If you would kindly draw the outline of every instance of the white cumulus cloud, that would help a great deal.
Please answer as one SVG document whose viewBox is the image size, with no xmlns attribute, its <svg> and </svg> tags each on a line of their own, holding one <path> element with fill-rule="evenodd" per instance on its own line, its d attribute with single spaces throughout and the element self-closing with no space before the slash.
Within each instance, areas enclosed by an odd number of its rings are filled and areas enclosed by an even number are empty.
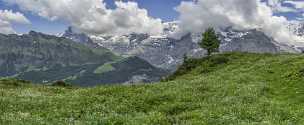
<svg viewBox="0 0 304 125">
<path fill-rule="evenodd" d="M 271 9 L 275 12 L 297 12 L 297 9 L 293 7 L 288 6 L 287 8 L 287 6 L 283 6 L 283 4 L 289 2 L 285 0 L 268 0 L 267 3 L 268 6 L 272 8 Z"/>
<path fill-rule="evenodd" d="M 289 22 L 285 17 L 280 16 L 274 16 L 273 9 L 263 2 L 260 2 L 260 0 L 197 0 L 189 2 L 182 2 L 176 9 L 180 14 L 179 18 L 180 22 L 180 31 L 174 35 L 181 36 L 190 32 L 195 33 L 199 33 L 203 32 L 206 28 L 210 27 L 221 28 L 225 28 L 231 26 L 236 29 L 258 29 L 262 31 L 268 35 L 268 36 L 273 37 L 276 41 L 286 43 L 291 43 L 297 41 L 304 41 L 304 40 L 290 32 L 286 27 Z"/>
<path fill-rule="evenodd" d="M 16 4 L 22 9 L 33 13 L 50 20 L 64 20 L 70 23 L 73 27 L 78 29 L 86 33 L 91 34 L 113 34 L 118 35 L 127 34 L 132 32 L 137 33 L 145 33 L 153 35 L 160 34 L 162 31 L 163 27 L 161 19 L 156 19 L 149 16 L 147 10 L 139 7 L 136 2 L 121 2 L 119 1 L 115 2 L 116 8 L 114 9 L 110 9 L 106 8 L 106 5 L 103 0 L 45 0 L 3 0 L 11 4 Z"/>
<path fill-rule="evenodd" d="M 283 3 L 288 3 L 293 5 L 295 7 L 293 8 L 304 10 L 304 1 L 294 1 L 288 0 L 290 1 L 286 1 Z"/>
<path fill-rule="evenodd" d="M 12 27 L 12 23 L 29 24 L 30 22 L 23 14 L 18 12 L 14 12 L 10 10 L 0 10 L 0 33 L 7 34 L 9 34 L 16 33 L 14 29 Z"/>
</svg>

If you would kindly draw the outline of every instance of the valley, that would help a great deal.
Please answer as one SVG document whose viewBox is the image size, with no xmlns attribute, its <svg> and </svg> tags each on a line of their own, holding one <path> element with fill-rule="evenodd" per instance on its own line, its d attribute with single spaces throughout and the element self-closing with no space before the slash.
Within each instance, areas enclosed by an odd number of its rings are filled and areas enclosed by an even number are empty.
<svg viewBox="0 0 304 125">
<path fill-rule="evenodd" d="M 0 77 L 16 78 L 19 79 L 28 80 L 35 83 L 49 84 L 61 80 L 80 86 L 92 86 L 106 84 L 116 84 L 140 82 L 152 82 L 158 81 L 169 73 L 166 70 L 160 69 L 153 66 L 144 60 L 136 57 L 122 57 L 113 53 L 107 49 L 102 47 L 91 48 L 85 45 L 77 43 L 68 39 L 31 31 L 29 34 L 21 35 L 0 35 Z M 104 65 L 108 65 L 114 68 L 110 70 L 103 69 Z M 115 77 L 119 75 L 119 77 Z"/>
</svg>

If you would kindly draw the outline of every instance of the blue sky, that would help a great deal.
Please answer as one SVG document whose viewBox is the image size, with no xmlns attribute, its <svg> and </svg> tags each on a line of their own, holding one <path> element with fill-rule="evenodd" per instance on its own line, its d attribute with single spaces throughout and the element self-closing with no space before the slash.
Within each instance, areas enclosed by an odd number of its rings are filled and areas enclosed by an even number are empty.
<svg viewBox="0 0 304 125">
<path fill-rule="evenodd" d="M 0 10 L 6 10 L 4 9 L 22 12 L 31 22 L 31 24 L 25 25 L 17 24 L 13 24 L 13 28 L 18 32 L 21 33 L 25 33 L 31 30 L 52 34 L 60 33 L 64 31 L 69 24 L 68 23 L 61 20 L 51 21 L 31 13 L 32 12 L 26 12 L 22 11 L 15 5 L 9 5 L 5 4 L 2 0 L 0 0 Z M 192 1 L 190 0 L 136 0 L 136 1 L 139 5 L 140 8 L 144 8 L 148 10 L 150 16 L 154 17 L 155 18 L 160 18 L 164 21 L 171 21 L 176 20 L 179 14 L 173 9 L 177 6 L 180 5 L 181 1 Z M 300 16 L 300 13 L 279 13 L 276 15 L 280 15 L 285 16 L 289 19 L 294 19 L 299 16 Z M 115 0 L 105 0 L 106 3 L 108 8 L 115 8 L 114 1 Z M 285 6 L 291 6 L 287 4 L 286 4 Z"/>
</svg>

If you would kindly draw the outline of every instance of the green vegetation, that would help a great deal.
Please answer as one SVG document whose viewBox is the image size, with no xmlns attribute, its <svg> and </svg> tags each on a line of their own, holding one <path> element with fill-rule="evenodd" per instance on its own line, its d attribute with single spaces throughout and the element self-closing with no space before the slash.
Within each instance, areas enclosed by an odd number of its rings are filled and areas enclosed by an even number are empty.
<svg viewBox="0 0 304 125">
<path fill-rule="evenodd" d="M 208 28 L 202 35 L 203 37 L 202 41 L 198 44 L 203 48 L 207 50 L 207 55 L 209 56 L 214 52 L 218 52 L 218 50 L 220 46 L 220 41 L 214 29 L 213 28 Z"/>
<path fill-rule="evenodd" d="M 19 125 L 30 124 L 74 124 L 78 125 L 85 124 L 118 125 L 126 124 L 127 125 L 170 125 L 174 124 L 179 125 L 288 125 L 303 125 L 304 119 L 304 55 L 290 54 L 273 55 L 271 54 L 257 54 L 230 53 L 226 54 L 215 55 L 202 59 L 188 59 L 184 65 L 173 75 L 169 77 L 171 81 L 164 82 L 146 85 L 107 86 L 103 86 L 92 88 L 73 88 L 33 85 L 24 81 L 15 81 L 5 80 L 0 81 L 0 124 L 14 124 Z"/>
<path fill-rule="evenodd" d="M 7 88 L 23 87 L 27 86 L 32 85 L 29 81 L 14 79 L 0 79 L 0 88 L 6 89 Z"/>
<path fill-rule="evenodd" d="M 100 74 L 108 72 L 115 70 L 115 69 L 112 65 L 112 63 L 107 63 L 97 68 L 94 72 L 96 74 Z"/>
</svg>

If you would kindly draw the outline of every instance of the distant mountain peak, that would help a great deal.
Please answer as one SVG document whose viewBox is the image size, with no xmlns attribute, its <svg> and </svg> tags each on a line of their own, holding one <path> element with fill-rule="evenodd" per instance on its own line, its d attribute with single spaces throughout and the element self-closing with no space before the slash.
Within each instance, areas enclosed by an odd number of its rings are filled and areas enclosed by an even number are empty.
<svg viewBox="0 0 304 125">
<path fill-rule="evenodd" d="M 86 34 L 80 32 L 74 29 L 73 27 L 69 26 L 62 35 L 64 37 L 70 38 L 71 39 L 75 41 L 76 42 L 88 42 L 89 38 Z"/>
<path fill-rule="evenodd" d="M 43 34 L 32 30 L 31 31 L 30 30 L 28 34 L 32 36 Z"/>
<path fill-rule="evenodd" d="M 289 30 L 296 34 L 296 35 L 301 36 L 304 38 L 304 22 L 301 22 L 295 21 L 288 24 L 288 26 Z"/>
</svg>

